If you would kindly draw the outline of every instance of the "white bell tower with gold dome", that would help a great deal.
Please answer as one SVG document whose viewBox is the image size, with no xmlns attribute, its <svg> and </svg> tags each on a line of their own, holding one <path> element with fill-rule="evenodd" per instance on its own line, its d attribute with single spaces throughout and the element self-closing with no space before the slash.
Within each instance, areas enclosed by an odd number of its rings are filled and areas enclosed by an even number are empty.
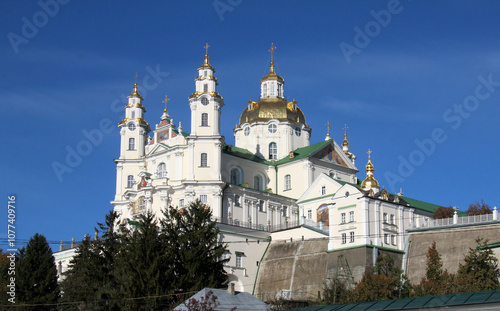
<svg viewBox="0 0 500 311">
<path fill-rule="evenodd" d="M 260 100 L 256 102 L 250 100 L 240 117 L 239 123 L 234 130 L 235 142 L 235 146 L 246 149 L 256 155 L 267 160 L 278 160 L 290 155 L 290 152 L 302 147 L 309 146 L 310 142 L 311 129 L 306 123 L 305 116 L 295 100 L 288 102 L 284 95 L 284 79 L 275 72 L 275 66 L 273 56 L 274 50 L 277 48 L 272 44 L 270 50 L 271 56 L 270 69 L 269 73 L 262 78 L 260 82 L 261 89 L 260 94 Z"/>
<path fill-rule="evenodd" d="M 137 82 L 134 85 L 133 92 L 128 97 L 128 103 L 125 107 L 125 118 L 117 125 L 120 129 L 121 140 L 120 159 L 137 159 L 143 157 L 146 143 L 147 143 L 147 135 L 150 131 L 150 127 L 143 117 L 147 109 L 142 105 L 143 97 L 139 94 Z"/>
</svg>

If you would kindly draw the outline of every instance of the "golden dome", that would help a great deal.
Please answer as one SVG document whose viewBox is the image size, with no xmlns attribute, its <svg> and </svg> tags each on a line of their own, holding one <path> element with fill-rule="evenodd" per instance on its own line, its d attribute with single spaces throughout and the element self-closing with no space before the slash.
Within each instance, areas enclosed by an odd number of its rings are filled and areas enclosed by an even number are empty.
<svg viewBox="0 0 500 311">
<path fill-rule="evenodd" d="M 270 70 L 270 72 L 262 78 L 261 79 L 261 83 L 266 80 L 277 80 L 284 84 L 284 79 L 280 76 L 275 73 L 274 68 L 274 63 L 275 62 L 271 61 Z"/>
<path fill-rule="evenodd" d="M 280 121 L 286 121 L 294 123 L 301 123 L 307 126 L 304 114 L 297 106 L 295 101 L 287 102 L 283 99 L 279 98 L 266 98 L 250 105 L 244 110 L 240 117 L 239 127 L 240 126 L 245 123 L 250 123 L 262 121 L 264 122 L 272 119 L 276 119 Z"/>
<path fill-rule="evenodd" d="M 139 97 L 142 101 L 143 99 L 143 98 L 139 92 L 138 91 L 138 87 L 137 83 L 134 83 L 134 85 L 133 92 L 128 96 L 133 97 L 131 96 Z"/>
<path fill-rule="evenodd" d="M 361 188 L 364 189 L 368 189 L 375 188 L 380 189 L 380 187 L 378 181 L 372 176 L 374 175 L 369 175 L 361 184 Z"/>
</svg>

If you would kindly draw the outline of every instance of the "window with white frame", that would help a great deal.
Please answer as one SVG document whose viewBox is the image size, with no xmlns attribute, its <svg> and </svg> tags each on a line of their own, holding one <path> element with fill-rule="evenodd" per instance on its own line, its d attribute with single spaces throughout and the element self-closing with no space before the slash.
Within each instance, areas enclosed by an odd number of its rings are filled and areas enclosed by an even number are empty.
<svg viewBox="0 0 500 311">
<path fill-rule="evenodd" d="M 326 186 L 321 186 L 321 195 L 325 195 L 326 193 Z"/>
<path fill-rule="evenodd" d="M 384 240 L 385 244 L 390 244 L 389 238 L 389 234 L 384 234 Z"/>
<path fill-rule="evenodd" d="M 275 96 L 275 85 L 274 83 L 270 83 L 270 96 Z"/>
<path fill-rule="evenodd" d="M 395 223 L 395 216 L 396 215 L 392 214 L 390 216 L 390 223 L 394 225 Z"/>
<path fill-rule="evenodd" d="M 291 188 L 291 175 L 287 174 L 286 176 L 285 174 L 284 181 L 284 190 L 290 190 Z"/>
<path fill-rule="evenodd" d="M 208 195 L 200 195 L 200 196 L 199 198 L 202 203 L 207 203 L 208 201 Z"/>
<path fill-rule="evenodd" d="M 261 177 L 257 175 L 255 175 L 254 178 L 254 189 L 257 190 L 261 190 Z"/>
<path fill-rule="evenodd" d="M 264 84 L 263 87 L 263 97 L 267 97 L 267 84 Z"/>
<path fill-rule="evenodd" d="M 201 126 L 208 126 L 208 113 L 202 113 L 201 116 Z"/>
<path fill-rule="evenodd" d="M 388 214 L 387 213 L 383 213 L 383 222 L 385 223 L 389 223 L 389 222 Z"/>
<path fill-rule="evenodd" d="M 267 211 L 265 209 L 265 201 L 263 200 L 259 200 L 258 207 L 259 205 L 259 212 L 263 212 Z"/>
<path fill-rule="evenodd" d="M 341 224 L 345 224 L 346 222 L 346 214 L 345 213 L 341 213 Z"/>
<path fill-rule="evenodd" d="M 346 244 L 347 238 L 347 237 L 346 233 L 342 233 L 341 238 L 342 239 L 341 242 L 342 244 Z"/>
<path fill-rule="evenodd" d="M 234 205 L 238 207 L 242 206 L 241 205 L 241 200 L 240 195 L 235 195 L 234 198 Z"/>
<path fill-rule="evenodd" d="M 275 142 L 271 142 L 269 145 L 269 159 L 272 160 L 277 160 L 277 144 Z"/>
<path fill-rule="evenodd" d="M 203 167 L 208 167 L 208 162 L 207 153 L 201 153 L 200 160 L 200 166 Z"/>
<path fill-rule="evenodd" d="M 184 199 L 180 199 L 179 202 L 179 207 L 183 207 L 184 205 Z"/>
<path fill-rule="evenodd" d="M 308 217 L 306 217 L 310 220 L 312 220 L 312 210 L 308 210 Z"/>
<path fill-rule="evenodd" d="M 129 138 L 128 150 L 135 150 L 135 138 Z"/>
<path fill-rule="evenodd" d="M 352 212 L 349 212 L 349 222 L 354 222 L 354 211 L 350 211 Z"/>
<path fill-rule="evenodd" d="M 243 177 L 240 169 L 236 167 L 233 167 L 230 172 L 230 183 L 233 184 L 238 185 L 242 184 L 242 181 Z"/>
<path fill-rule="evenodd" d="M 207 70 L 205 70 L 204 73 L 204 77 L 207 77 Z"/>
<path fill-rule="evenodd" d="M 269 124 L 268 127 L 268 132 L 271 133 L 276 133 L 277 131 L 277 125 L 273 123 L 274 124 Z"/>
<path fill-rule="evenodd" d="M 132 188 L 134 184 L 134 176 L 132 175 L 128 175 L 127 180 L 127 188 Z"/>
<path fill-rule="evenodd" d="M 145 197 L 140 197 L 138 200 L 138 206 L 139 210 L 145 210 L 146 206 L 146 202 L 144 198 Z"/>
<path fill-rule="evenodd" d="M 354 232 L 350 232 L 350 243 L 353 243 L 354 241 Z"/>
<path fill-rule="evenodd" d="M 287 217 L 289 216 L 288 211 L 289 213 L 288 208 L 287 206 L 283 206 L 282 209 L 282 215 L 283 217 Z"/>
<path fill-rule="evenodd" d="M 159 164 L 157 168 L 157 173 L 156 171 L 157 178 L 163 178 L 167 177 L 166 166 L 166 164 L 162 162 L 162 163 Z"/>
<path fill-rule="evenodd" d="M 391 243 L 394 245 L 396 245 L 396 236 L 395 235 L 391 235 Z"/>
<path fill-rule="evenodd" d="M 207 98 L 203 97 L 201 100 L 202 105 L 204 105 L 205 106 L 209 104 L 209 100 Z"/>
<path fill-rule="evenodd" d="M 236 267 L 240 267 L 241 269 L 242 265 L 242 259 L 244 255 L 244 253 L 238 252 L 236 252 Z"/>
<path fill-rule="evenodd" d="M 204 84 L 203 86 L 204 90 L 204 92 L 208 92 L 208 84 Z"/>
</svg>

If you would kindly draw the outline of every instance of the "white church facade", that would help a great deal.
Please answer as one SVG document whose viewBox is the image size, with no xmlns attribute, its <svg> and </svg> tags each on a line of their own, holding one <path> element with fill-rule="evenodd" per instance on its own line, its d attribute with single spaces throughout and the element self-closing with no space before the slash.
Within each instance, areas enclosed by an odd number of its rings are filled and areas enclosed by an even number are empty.
<svg viewBox="0 0 500 311">
<path fill-rule="evenodd" d="M 212 208 L 214 220 L 220 223 L 221 242 L 242 241 L 247 243 L 228 243 L 227 257 L 231 258 L 226 268 L 230 281 L 236 284 L 236 290 L 251 292 L 256 282 L 260 260 L 265 253 L 267 244 L 277 240 L 322 237 L 329 237 L 328 251 L 357 246 L 369 245 L 403 252 L 405 248 L 405 230 L 430 218 L 438 206 L 407 198 L 400 194 L 390 194 L 379 186 L 373 174 L 374 169 L 370 158 L 366 167 L 366 178 L 362 181 L 357 178 L 356 157 L 350 152 L 346 132 L 341 145 L 327 135 L 325 141 L 310 144 L 311 130 L 304 114 L 295 100 L 288 102 L 285 97 L 284 79 L 275 72 L 271 46 L 270 72 L 260 80 L 261 91 L 259 102 L 249 101 L 234 130 L 235 146 L 227 145 L 220 131 L 221 111 L 224 106 L 224 99 L 217 91 L 218 82 L 207 53 L 197 72 L 194 91 L 189 97 L 189 107 L 191 111 L 191 126 L 189 132 L 174 123 L 166 108 L 153 130 L 145 118 L 146 109 L 136 83 L 128 99 L 124 119 L 119 123 L 121 144 L 119 158 L 115 160 L 117 170 L 115 198 L 111 203 L 120 216 L 120 221 L 126 225 L 138 214 L 150 211 L 159 216 L 168 206 L 183 207 L 198 199 Z"/>
</svg>

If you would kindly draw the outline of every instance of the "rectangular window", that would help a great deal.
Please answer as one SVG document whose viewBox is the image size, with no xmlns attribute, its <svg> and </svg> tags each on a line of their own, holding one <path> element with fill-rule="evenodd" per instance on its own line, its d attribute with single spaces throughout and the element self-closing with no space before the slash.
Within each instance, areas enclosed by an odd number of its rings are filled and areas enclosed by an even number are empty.
<svg viewBox="0 0 500 311">
<path fill-rule="evenodd" d="M 259 200 L 259 211 L 261 212 L 265 212 L 265 207 L 264 203 L 265 204 L 264 200 Z"/>
<path fill-rule="evenodd" d="M 326 193 L 326 186 L 322 186 L 321 189 L 321 195 L 325 195 Z"/>
<path fill-rule="evenodd" d="M 179 207 L 183 207 L 184 205 L 184 199 L 180 199 L 179 202 Z"/>
<path fill-rule="evenodd" d="M 200 195 L 200 201 L 203 203 L 207 203 L 208 201 L 208 195 Z"/>
<path fill-rule="evenodd" d="M 133 175 L 128 175 L 127 180 L 127 188 L 132 188 L 134 183 L 134 179 Z"/>
<path fill-rule="evenodd" d="M 200 163 L 201 161 L 200 166 L 203 167 L 207 167 L 208 165 L 207 153 L 201 153 L 201 158 Z"/>
<path fill-rule="evenodd" d="M 207 71 L 205 69 L 204 73 L 204 77 L 207 77 Z"/>
<path fill-rule="evenodd" d="M 242 267 L 242 258 L 244 255 L 244 253 L 236 252 L 236 267 Z"/>
<path fill-rule="evenodd" d="M 347 233 L 342 233 L 341 238 L 342 236 L 342 242 L 340 243 L 345 244 L 346 244 L 346 239 L 347 241 L 346 234 Z"/>
<path fill-rule="evenodd" d="M 341 213 L 341 224 L 345 224 L 346 222 L 346 214 L 345 213 Z"/>
<path fill-rule="evenodd" d="M 128 148 L 129 146 L 128 150 L 135 150 L 135 138 L 129 138 L 129 144 Z"/>
<path fill-rule="evenodd" d="M 311 220 L 312 220 L 312 210 L 308 210 L 308 219 Z"/>
<path fill-rule="evenodd" d="M 204 92 L 208 92 L 208 84 L 204 84 L 203 88 L 204 86 Z"/>
<path fill-rule="evenodd" d="M 390 244 L 389 237 L 389 235 L 388 234 L 384 234 L 384 240 L 385 244 Z"/>
<path fill-rule="evenodd" d="M 240 197 L 239 195 L 235 195 L 234 200 L 234 205 L 239 207 L 240 205 L 241 207 Z"/>
<path fill-rule="evenodd" d="M 201 116 L 201 126 L 208 126 L 208 114 L 206 113 L 202 113 Z"/>
<path fill-rule="evenodd" d="M 288 208 L 287 206 L 283 206 L 282 209 L 282 213 L 283 217 L 288 217 Z"/>
<path fill-rule="evenodd" d="M 383 222 L 385 223 L 389 223 L 388 220 L 388 214 L 387 213 L 383 213 Z"/>
<path fill-rule="evenodd" d="M 284 179 L 285 185 L 285 189 L 283 190 L 290 190 L 291 188 L 291 175 L 286 175 Z"/>
<path fill-rule="evenodd" d="M 353 243 L 354 241 L 354 232 L 350 232 L 350 242 Z"/>
<path fill-rule="evenodd" d="M 394 245 L 396 245 L 396 236 L 395 235 L 391 235 L 391 243 Z"/>
<path fill-rule="evenodd" d="M 349 222 L 354 222 L 354 211 L 350 211 L 352 212 L 349 212 Z"/>
<path fill-rule="evenodd" d="M 390 223 L 394 225 L 395 223 L 395 216 L 396 215 L 392 214 L 390 216 Z"/>
</svg>

